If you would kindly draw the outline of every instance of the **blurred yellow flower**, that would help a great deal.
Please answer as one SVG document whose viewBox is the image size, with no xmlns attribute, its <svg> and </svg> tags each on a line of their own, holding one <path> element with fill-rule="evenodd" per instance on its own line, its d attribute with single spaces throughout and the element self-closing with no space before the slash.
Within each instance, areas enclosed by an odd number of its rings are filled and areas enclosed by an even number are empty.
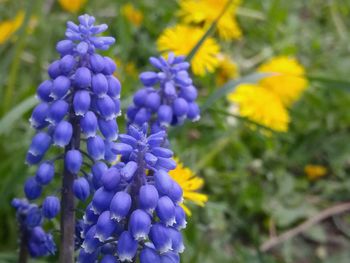
<svg viewBox="0 0 350 263">
<path fill-rule="evenodd" d="M 261 72 L 272 73 L 276 73 L 275 75 L 264 78 L 258 83 L 268 90 L 274 93 L 282 100 L 283 104 L 288 107 L 300 98 L 302 92 L 306 89 L 307 85 L 307 81 L 305 77 L 305 70 L 303 66 L 294 58 L 283 56 L 278 56 L 265 63 L 259 67 L 258 71 Z"/>
<path fill-rule="evenodd" d="M 219 61 L 218 70 L 217 68 L 216 82 L 219 86 L 224 84 L 229 80 L 235 78 L 238 76 L 238 68 L 236 63 L 228 56 L 224 54 L 219 54 L 218 57 Z"/>
<path fill-rule="evenodd" d="M 78 12 L 83 6 L 86 2 L 86 0 L 58 0 L 60 4 L 63 9 L 69 12 L 74 13 Z"/>
<path fill-rule="evenodd" d="M 181 205 L 186 213 L 186 214 L 191 215 L 191 211 L 189 209 L 184 203 L 191 201 L 200 206 L 204 206 L 208 199 L 208 195 L 196 192 L 202 187 L 204 183 L 203 179 L 193 174 L 191 170 L 183 165 L 176 157 L 175 160 L 177 164 L 176 169 L 169 171 L 169 175 L 180 185 L 183 190 L 183 195 L 184 201 Z"/>
<path fill-rule="evenodd" d="M 273 93 L 265 89 L 257 84 L 242 84 L 237 87 L 235 91 L 228 95 L 228 99 L 229 101 L 237 104 L 239 113 L 240 116 L 245 117 L 257 123 L 279 132 L 285 132 L 288 130 L 288 126 L 290 119 L 289 114 L 287 110 L 278 97 Z"/>
<path fill-rule="evenodd" d="M 132 4 L 128 3 L 128 4 L 123 5 L 121 9 L 121 13 L 129 22 L 138 27 L 139 26 L 140 26 L 143 20 L 143 15 L 141 11 L 135 8 Z"/>
<path fill-rule="evenodd" d="M 327 173 L 327 168 L 321 165 L 317 165 L 309 164 L 304 167 L 304 171 L 307 176 L 309 180 L 315 180 L 326 175 Z"/>
<path fill-rule="evenodd" d="M 188 55 L 198 42 L 205 33 L 204 29 L 197 27 L 182 25 L 181 24 L 170 28 L 168 28 L 162 33 L 157 42 L 158 50 L 161 52 L 167 52 L 171 51 L 178 55 Z M 194 74 L 202 76 L 215 70 L 219 63 L 218 55 L 220 51 L 220 48 L 216 41 L 212 37 L 208 37 L 203 43 L 191 61 L 192 70 Z"/>
<path fill-rule="evenodd" d="M 25 13 L 23 11 L 19 11 L 16 16 L 12 19 L 10 20 L 6 20 L 2 22 L 0 22 L 0 45 L 4 43 L 9 39 L 10 39 L 13 34 L 20 28 L 24 20 Z"/>
<path fill-rule="evenodd" d="M 229 0 L 180 0 L 180 9 L 179 14 L 183 19 L 184 23 L 204 24 L 204 28 L 208 26 L 217 18 L 224 8 Z M 218 22 L 217 27 L 218 32 L 220 37 L 226 40 L 233 39 L 237 39 L 241 38 L 242 34 L 241 30 L 238 25 L 236 19 L 235 15 L 237 7 L 241 1 L 239 0 L 235 0 L 229 5 L 228 9 Z"/>
</svg>

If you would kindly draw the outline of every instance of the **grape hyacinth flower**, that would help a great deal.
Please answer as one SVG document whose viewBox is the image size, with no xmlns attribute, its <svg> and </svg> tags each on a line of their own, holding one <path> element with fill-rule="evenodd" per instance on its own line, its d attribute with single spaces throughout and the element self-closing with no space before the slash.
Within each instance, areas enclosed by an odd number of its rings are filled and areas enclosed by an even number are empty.
<svg viewBox="0 0 350 263">
<path fill-rule="evenodd" d="M 189 63 L 185 61 L 185 57 L 181 56 L 176 56 L 172 53 L 169 53 L 168 58 L 158 57 L 160 58 L 151 57 L 150 62 L 159 72 L 150 71 L 144 72 L 140 74 L 140 79 L 144 87 L 135 93 L 133 99 L 133 104 L 127 109 L 127 117 L 130 123 L 136 124 L 140 126 L 145 123 L 152 122 L 152 129 L 157 131 L 170 125 L 178 125 L 183 123 L 186 118 L 196 122 L 200 117 L 200 111 L 196 101 L 197 95 L 197 91 L 188 73 Z"/>
<path fill-rule="evenodd" d="M 21 245 L 26 246 L 29 252 L 32 257 L 36 257 L 49 255 L 55 253 L 56 247 L 51 234 L 45 232 L 41 226 L 43 222 L 42 213 L 41 209 L 38 208 L 37 205 L 29 203 L 26 199 L 20 199 L 16 198 L 12 200 L 12 205 L 16 210 L 16 217 L 21 231 L 22 241 L 25 241 L 26 243 Z"/>
<path fill-rule="evenodd" d="M 95 193 L 85 213 L 84 220 L 85 229 L 83 231 L 85 236 L 79 258 L 81 263 L 89 256 L 96 258 L 108 247 L 109 254 L 103 258 L 107 262 L 135 262 L 138 257 L 141 263 L 155 262 L 179 262 L 179 253 L 183 252 L 184 247 L 180 230 L 186 226 L 185 212 L 179 205 L 182 201 L 182 189 L 175 181 L 171 179 L 167 172 L 175 168 L 176 164 L 172 158 L 173 152 L 168 148 L 164 146 L 167 134 L 164 130 L 149 133 L 148 125 L 143 123 L 142 127 L 132 125 L 128 125 L 128 134 L 119 134 L 119 140 L 111 150 L 121 156 L 120 162 L 109 168 L 103 167 L 95 168 L 95 173 L 101 173 L 101 185 Z"/>
<path fill-rule="evenodd" d="M 34 109 L 29 122 L 37 132 L 33 138 L 27 154 L 26 161 L 28 165 L 38 165 L 37 171 L 34 177 L 28 177 L 24 187 L 24 191 L 27 198 L 33 200 L 40 197 L 44 198 L 42 208 L 39 209 L 43 217 L 51 219 L 57 216 L 60 210 L 62 211 L 61 223 L 62 227 L 61 256 L 61 262 L 72 262 L 73 258 L 74 237 L 70 230 L 74 228 L 74 196 L 81 200 L 86 200 L 94 188 L 90 186 L 91 180 L 89 167 L 94 165 L 99 160 L 105 160 L 106 155 L 111 162 L 116 156 L 109 151 L 118 137 L 118 127 L 115 119 L 120 113 L 120 94 L 121 86 L 119 81 L 113 74 L 116 69 L 116 65 L 112 59 L 98 54 L 97 50 L 107 50 L 116 40 L 112 37 L 97 35 L 107 30 L 107 24 L 94 25 L 95 18 L 88 15 L 81 15 L 78 24 L 68 21 L 64 40 L 59 41 L 56 46 L 56 50 L 60 54 L 60 58 L 51 63 L 48 69 L 49 79 L 42 82 L 37 89 L 37 96 L 40 102 Z M 62 183 L 62 196 L 61 203 L 56 196 L 44 196 L 45 187 L 52 182 L 58 166 L 54 164 L 62 159 L 64 163 L 64 167 Z M 28 246 L 31 251 L 38 251 L 30 254 L 36 256 L 45 255 L 43 248 L 29 242 Z M 64 153 L 56 157 L 49 157 L 49 150 L 54 147 L 60 149 Z M 37 240 L 45 238 L 40 231 L 36 230 Z M 52 242 L 52 238 L 46 238 L 48 242 Z"/>
</svg>

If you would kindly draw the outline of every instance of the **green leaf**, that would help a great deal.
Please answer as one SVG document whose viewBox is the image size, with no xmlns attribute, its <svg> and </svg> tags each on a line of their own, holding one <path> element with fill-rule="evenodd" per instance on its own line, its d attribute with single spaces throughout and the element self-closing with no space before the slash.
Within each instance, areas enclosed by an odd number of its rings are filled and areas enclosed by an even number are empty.
<svg viewBox="0 0 350 263">
<path fill-rule="evenodd" d="M 255 73 L 248 75 L 238 79 L 232 80 L 223 85 L 222 87 L 218 89 L 208 97 L 201 107 L 201 111 L 203 112 L 209 108 L 218 100 L 222 97 L 233 91 L 239 84 L 246 83 L 255 83 L 262 78 L 267 76 L 270 74 L 262 73 Z"/>
<path fill-rule="evenodd" d="M 335 79 L 331 79 L 333 78 L 319 76 L 307 75 L 308 80 L 311 82 L 318 84 L 318 86 L 329 88 L 336 88 L 343 89 L 347 91 L 350 91 L 350 81 Z"/>
<path fill-rule="evenodd" d="M 10 131 L 13 126 L 23 115 L 25 113 L 30 109 L 37 103 L 37 99 L 34 97 L 30 97 L 23 101 L 6 114 L 0 121 L 0 135 L 4 134 Z"/>
</svg>

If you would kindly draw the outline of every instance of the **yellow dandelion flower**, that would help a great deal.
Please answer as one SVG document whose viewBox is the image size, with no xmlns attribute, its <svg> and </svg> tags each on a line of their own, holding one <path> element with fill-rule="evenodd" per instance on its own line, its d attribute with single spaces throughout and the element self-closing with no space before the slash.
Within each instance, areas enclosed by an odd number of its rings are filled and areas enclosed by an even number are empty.
<svg viewBox="0 0 350 263">
<path fill-rule="evenodd" d="M 327 173 L 327 168 L 321 165 L 317 165 L 309 164 L 304 167 L 304 171 L 307 176 L 309 180 L 316 180 L 320 178 L 321 177 L 325 176 Z"/>
<path fill-rule="evenodd" d="M 143 15 L 141 11 L 135 8 L 132 4 L 128 3 L 128 4 L 123 5 L 121 9 L 121 14 L 131 23 L 137 27 L 140 26 L 143 20 Z"/>
<path fill-rule="evenodd" d="M 218 70 L 217 68 L 216 82 L 218 85 L 222 85 L 226 83 L 229 80 L 237 77 L 238 75 L 238 68 L 236 63 L 228 56 L 223 54 L 219 54 L 218 57 L 219 61 Z"/>
<path fill-rule="evenodd" d="M 205 27 L 209 26 L 219 15 L 229 0 L 180 0 L 180 8 L 179 15 L 185 23 L 204 24 Z M 242 34 L 241 30 L 238 25 L 236 19 L 235 15 L 237 7 L 241 1 L 235 0 L 230 5 L 224 15 L 222 16 L 217 25 L 217 30 L 220 37 L 226 40 L 233 39 L 237 39 L 241 38 Z"/>
<path fill-rule="evenodd" d="M 4 43 L 11 38 L 11 37 L 21 26 L 24 20 L 25 13 L 23 11 L 19 11 L 15 17 L 16 18 L 14 18 L 10 20 L 6 20 L 0 23 L 0 45 Z"/>
<path fill-rule="evenodd" d="M 79 11 L 83 6 L 86 2 L 86 0 L 59 0 L 59 2 L 62 8 L 67 11 L 73 13 L 75 13 Z"/>
<path fill-rule="evenodd" d="M 279 98 L 274 94 L 256 84 L 242 84 L 237 87 L 235 91 L 228 95 L 228 99 L 229 101 L 237 104 L 239 113 L 240 116 L 245 117 L 257 123 L 270 128 L 276 131 L 281 132 L 285 132 L 288 130 L 288 126 L 290 119 L 289 114 L 287 110 L 284 106 Z"/>
<path fill-rule="evenodd" d="M 278 96 L 287 107 L 291 105 L 298 100 L 302 93 L 307 87 L 307 81 L 305 77 L 305 70 L 303 66 L 294 58 L 284 56 L 280 56 L 274 58 L 260 66 L 258 70 L 259 72 L 276 73 L 276 75 L 271 76 L 264 78 L 258 83 Z"/>
<path fill-rule="evenodd" d="M 169 171 L 169 175 L 180 185 L 183 190 L 183 195 L 184 201 L 181 205 L 186 213 L 191 216 L 191 212 L 185 204 L 188 200 L 200 206 L 204 206 L 208 199 L 208 195 L 196 192 L 202 187 L 204 183 L 203 179 L 193 174 L 193 173 L 189 168 L 184 166 L 178 159 L 174 159 L 177 163 L 176 169 Z"/>
<path fill-rule="evenodd" d="M 162 33 L 157 42 L 158 48 L 160 52 L 167 52 L 171 51 L 178 55 L 188 55 L 198 42 L 205 33 L 204 29 L 197 27 L 182 25 L 177 25 L 167 29 Z M 216 41 L 212 37 L 208 37 L 200 47 L 197 52 L 191 60 L 191 64 L 192 70 L 194 74 L 202 76 L 215 70 L 219 63 L 219 60 L 217 56 L 220 52 L 220 48 Z"/>
</svg>

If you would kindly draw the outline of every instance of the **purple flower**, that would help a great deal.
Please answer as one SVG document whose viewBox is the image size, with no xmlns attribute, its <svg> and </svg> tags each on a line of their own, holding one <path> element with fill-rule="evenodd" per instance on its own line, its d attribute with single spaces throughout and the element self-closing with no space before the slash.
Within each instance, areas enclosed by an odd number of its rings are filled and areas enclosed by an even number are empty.
<svg viewBox="0 0 350 263">
<path fill-rule="evenodd" d="M 88 181 L 83 177 L 79 177 L 79 178 L 74 180 L 73 187 L 73 191 L 75 196 L 79 199 L 83 201 L 85 201 L 88 197 L 90 194 L 90 186 Z"/>
<path fill-rule="evenodd" d="M 117 251 L 120 261 L 132 261 L 132 260 L 136 254 L 138 243 L 132 236 L 129 231 L 124 231 L 120 236 L 119 238 L 117 247 Z"/>
<path fill-rule="evenodd" d="M 63 148 L 64 147 L 69 143 L 72 137 L 73 133 L 73 129 L 72 124 L 66 121 L 61 121 L 56 127 L 54 132 L 53 137 L 54 144 L 58 146 Z"/>
<path fill-rule="evenodd" d="M 70 150 L 66 153 L 65 158 L 65 165 L 68 171 L 72 173 L 77 174 L 79 171 L 82 164 L 83 159 L 81 154 L 80 151 L 76 150 Z"/>
<path fill-rule="evenodd" d="M 29 177 L 26 181 L 24 186 L 24 190 L 26 197 L 30 200 L 36 199 L 37 198 L 41 195 L 42 189 L 42 188 L 37 182 L 34 177 Z"/>
<path fill-rule="evenodd" d="M 52 180 L 53 179 L 55 170 L 54 167 L 53 163 L 47 162 L 43 162 L 39 167 L 36 173 L 36 174 L 35 178 L 38 183 L 42 185 L 46 185 L 50 183 Z"/>
<path fill-rule="evenodd" d="M 43 208 L 43 214 L 46 218 L 51 219 L 55 217 L 59 213 L 60 209 L 60 203 L 59 199 L 55 196 L 49 196 L 44 199 L 42 210 Z"/>
</svg>

